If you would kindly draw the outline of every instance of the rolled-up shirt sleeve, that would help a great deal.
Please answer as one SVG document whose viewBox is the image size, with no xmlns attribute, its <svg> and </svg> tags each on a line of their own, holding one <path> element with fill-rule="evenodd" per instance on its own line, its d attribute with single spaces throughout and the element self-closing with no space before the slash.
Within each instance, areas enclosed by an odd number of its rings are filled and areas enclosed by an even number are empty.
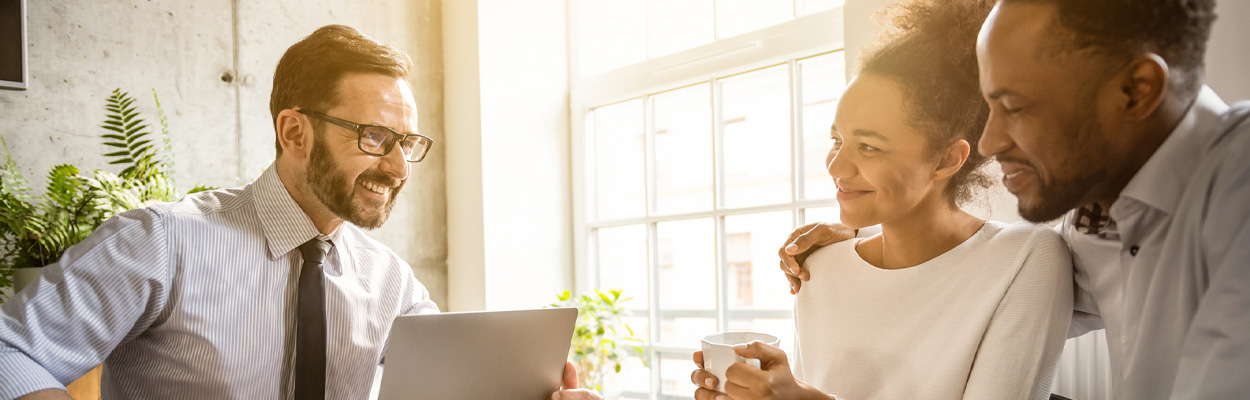
<svg viewBox="0 0 1250 400">
<path fill-rule="evenodd" d="M 168 239 L 159 214 L 149 209 L 138 209 L 119 214 L 104 223 L 86 240 L 69 248 L 58 262 L 43 267 L 40 278 L 0 306 L 0 399 L 12 399 L 39 390 L 61 388 L 102 362 L 118 345 L 136 337 L 156 321 L 165 305 L 170 279 Z"/>
</svg>

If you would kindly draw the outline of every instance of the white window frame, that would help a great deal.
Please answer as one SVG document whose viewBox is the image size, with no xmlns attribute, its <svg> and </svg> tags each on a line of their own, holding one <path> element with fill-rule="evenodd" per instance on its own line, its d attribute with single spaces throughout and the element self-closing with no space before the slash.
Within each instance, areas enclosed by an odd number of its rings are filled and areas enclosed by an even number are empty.
<svg viewBox="0 0 1250 400">
<path fill-rule="evenodd" d="M 802 85 L 796 60 L 844 50 L 843 7 L 838 7 L 765 28 L 589 77 L 579 77 L 578 34 L 570 33 L 570 101 L 572 169 L 574 265 L 575 288 L 583 293 L 595 287 L 598 280 L 597 258 L 590 233 L 592 229 L 609 226 L 646 224 L 648 232 L 647 246 L 649 299 L 645 299 L 649 313 L 651 368 L 651 398 L 662 398 L 658 354 L 693 351 L 697 344 L 659 343 L 658 283 L 655 223 L 668 221 L 710 217 L 714 219 L 719 244 L 725 242 L 724 216 L 758 212 L 790 210 L 796 226 L 804 220 L 801 209 L 837 205 L 832 199 L 802 200 L 805 175 L 800 154 L 802 147 L 802 108 L 798 101 Z M 722 208 L 724 193 L 722 123 L 714 125 L 715 203 L 711 210 L 660 216 L 651 214 L 655 207 L 655 161 L 649 150 L 645 165 L 647 210 L 644 217 L 592 222 L 589 217 L 595 198 L 592 124 L 587 117 L 592 108 L 643 97 L 643 106 L 651 109 L 647 96 L 704 82 L 712 82 L 713 121 L 719 121 L 721 114 L 717 80 L 783 64 L 787 64 L 791 75 L 791 161 L 792 196 L 789 203 L 737 208 Z M 728 328 L 728 294 L 725 288 L 725 248 L 717 244 L 717 320 L 721 331 Z M 646 149 L 654 145 L 651 113 L 646 112 Z M 577 1 L 569 1 L 569 27 L 578 27 Z"/>
</svg>

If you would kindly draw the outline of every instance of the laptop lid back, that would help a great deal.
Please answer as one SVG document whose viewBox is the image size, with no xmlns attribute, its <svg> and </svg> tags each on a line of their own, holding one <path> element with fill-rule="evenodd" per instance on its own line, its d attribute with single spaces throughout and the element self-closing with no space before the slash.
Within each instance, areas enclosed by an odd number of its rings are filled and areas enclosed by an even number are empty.
<svg viewBox="0 0 1250 400">
<path fill-rule="evenodd" d="M 451 313 L 399 316 L 391 327 L 379 399 L 415 399 L 464 400 L 498 399 L 539 400 L 548 399 L 559 387 L 577 316 L 576 308 L 552 308 L 529 310 Z"/>
</svg>

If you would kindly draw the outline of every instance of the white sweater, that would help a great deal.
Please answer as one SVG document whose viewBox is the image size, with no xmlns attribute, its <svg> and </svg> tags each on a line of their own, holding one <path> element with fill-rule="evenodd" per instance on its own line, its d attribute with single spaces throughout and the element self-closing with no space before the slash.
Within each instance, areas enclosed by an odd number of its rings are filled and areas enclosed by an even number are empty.
<svg viewBox="0 0 1250 400">
<path fill-rule="evenodd" d="M 1073 287 L 1071 258 L 1066 244 L 1054 230 L 1040 225 L 988 222 L 969 239 L 945 253 L 919 265 L 901 270 L 883 270 L 866 263 L 854 250 L 859 240 L 844 241 L 818 250 L 805 262 L 811 277 L 796 297 L 796 346 L 792 362 L 796 378 L 846 400 L 891 399 L 1048 399 L 1072 313 Z"/>
</svg>

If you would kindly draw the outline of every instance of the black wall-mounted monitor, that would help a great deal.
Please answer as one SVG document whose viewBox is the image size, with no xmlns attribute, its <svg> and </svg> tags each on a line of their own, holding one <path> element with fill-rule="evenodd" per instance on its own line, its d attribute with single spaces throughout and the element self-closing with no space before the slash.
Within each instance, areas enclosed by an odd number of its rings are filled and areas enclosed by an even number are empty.
<svg viewBox="0 0 1250 400">
<path fill-rule="evenodd" d="M 26 90 L 28 83 L 28 77 L 26 47 L 27 40 L 26 33 L 26 0 L 0 0 L 0 89 L 19 90 Z"/>
</svg>

